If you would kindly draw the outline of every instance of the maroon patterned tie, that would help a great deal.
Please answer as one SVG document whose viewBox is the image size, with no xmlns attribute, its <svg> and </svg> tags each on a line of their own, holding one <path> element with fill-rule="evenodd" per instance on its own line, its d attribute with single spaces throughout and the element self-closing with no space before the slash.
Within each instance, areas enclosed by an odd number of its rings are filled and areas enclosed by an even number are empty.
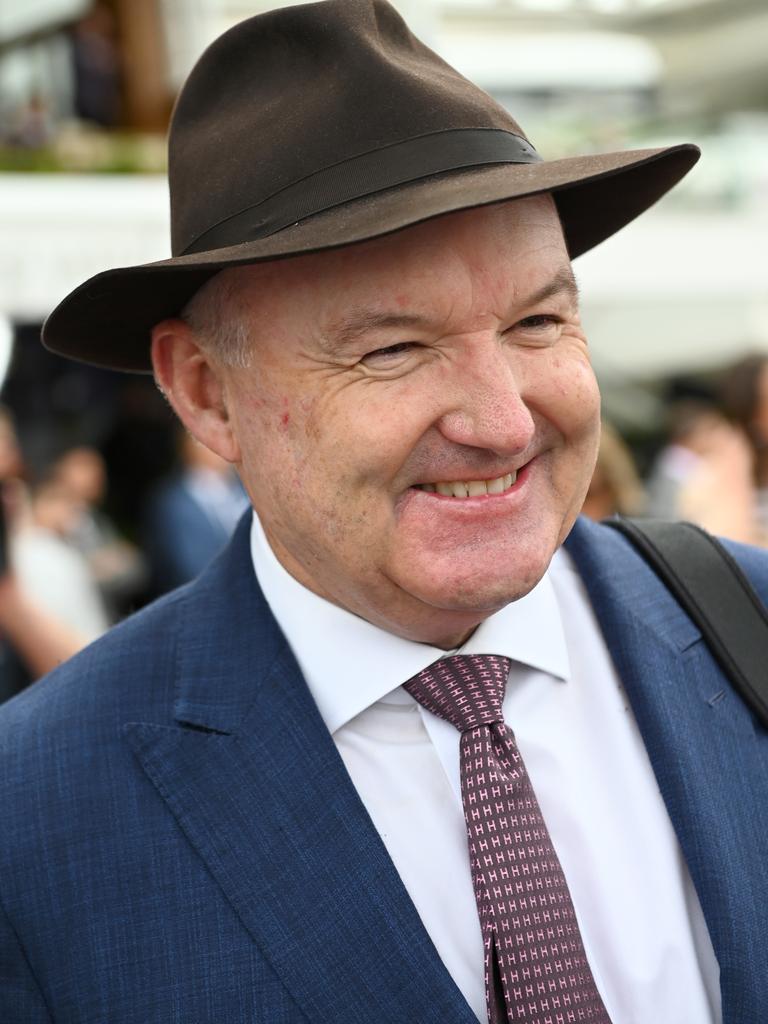
<svg viewBox="0 0 768 1024">
<path fill-rule="evenodd" d="M 503 722 L 502 703 L 511 660 L 496 656 L 457 655 L 438 660 L 406 683 L 404 688 L 429 711 L 453 724 L 461 733 L 460 748 L 462 793 L 474 887 L 484 943 L 486 998 L 489 1023 L 523 1022 L 527 1024 L 611 1024 L 587 961 L 568 887 L 512 732 Z"/>
</svg>

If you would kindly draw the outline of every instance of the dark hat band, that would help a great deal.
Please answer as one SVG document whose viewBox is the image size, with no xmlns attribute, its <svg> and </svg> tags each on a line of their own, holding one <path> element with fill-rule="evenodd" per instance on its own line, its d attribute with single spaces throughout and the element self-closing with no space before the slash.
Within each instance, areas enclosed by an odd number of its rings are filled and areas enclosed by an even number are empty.
<svg viewBox="0 0 768 1024">
<path fill-rule="evenodd" d="M 414 138 L 366 153 L 323 169 L 284 188 L 267 199 L 220 222 L 201 234 L 178 255 L 185 255 L 228 247 L 267 237 L 293 224 L 342 204 L 400 185 L 449 171 L 500 163 L 536 163 L 542 159 L 527 140 L 513 133 L 495 129 L 457 129 Z"/>
</svg>

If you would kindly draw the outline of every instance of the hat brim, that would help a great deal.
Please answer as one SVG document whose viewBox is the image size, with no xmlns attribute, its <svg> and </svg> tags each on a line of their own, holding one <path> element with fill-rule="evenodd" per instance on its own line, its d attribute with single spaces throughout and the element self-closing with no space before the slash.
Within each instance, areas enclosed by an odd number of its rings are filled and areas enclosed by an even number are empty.
<svg viewBox="0 0 768 1024">
<path fill-rule="evenodd" d="M 550 162 L 493 165 L 436 176 L 368 196 L 301 221 L 268 237 L 224 248 L 97 274 L 68 295 L 52 312 L 43 326 L 43 344 L 54 353 L 107 368 L 137 372 L 151 372 L 149 336 L 153 325 L 178 313 L 205 281 L 224 268 L 312 253 L 371 240 L 451 212 L 547 192 L 554 195 L 570 256 L 574 258 L 607 238 L 652 205 L 689 171 L 700 155 L 697 146 L 688 145 L 570 158 Z"/>
</svg>

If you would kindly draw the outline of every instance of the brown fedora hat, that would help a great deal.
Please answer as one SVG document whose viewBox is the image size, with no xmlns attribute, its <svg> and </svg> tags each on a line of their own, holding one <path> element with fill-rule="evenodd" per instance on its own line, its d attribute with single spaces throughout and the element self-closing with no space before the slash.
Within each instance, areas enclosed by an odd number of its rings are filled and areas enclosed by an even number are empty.
<svg viewBox="0 0 768 1024">
<path fill-rule="evenodd" d="M 543 161 L 509 113 L 415 38 L 387 0 L 326 0 L 258 15 L 232 28 L 209 47 L 192 71 L 178 99 L 170 130 L 169 161 L 173 257 L 159 262 L 106 271 L 85 282 L 60 303 L 44 324 L 43 341 L 51 351 L 102 366 L 133 371 L 149 371 L 149 337 L 152 326 L 165 317 L 177 315 L 196 290 L 219 269 L 358 243 L 449 212 L 545 192 L 554 194 L 571 256 L 577 256 L 621 228 L 673 187 L 696 162 L 699 149 L 691 145 Z"/>
</svg>

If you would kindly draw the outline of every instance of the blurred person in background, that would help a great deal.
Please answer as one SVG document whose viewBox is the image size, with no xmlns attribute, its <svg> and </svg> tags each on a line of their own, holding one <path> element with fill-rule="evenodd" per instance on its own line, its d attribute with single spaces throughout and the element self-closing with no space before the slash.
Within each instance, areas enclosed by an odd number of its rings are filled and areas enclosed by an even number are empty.
<svg viewBox="0 0 768 1024">
<path fill-rule="evenodd" d="M 757 519 L 761 542 L 768 545 L 768 356 L 764 354 L 751 354 L 736 362 L 724 375 L 720 391 L 720 398 L 724 412 L 735 426 L 742 430 L 750 446 L 753 459 L 752 465 L 756 496 Z"/>
<path fill-rule="evenodd" d="M 66 539 L 86 560 L 92 577 L 99 589 L 111 622 L 115 622 L 145 585 L 146 571 L 144 561 L 138 549 L 121 537 L 115 527 L 102 508 L 107 489 L 107 469 L 102 455 L 92 447 L 80 446 L 66 451 L 56 459 L 50 471 L 51 480 L 71 496 L 74 513 L 67 525 L 65 533 Z"/>
<path fill-rule="evenodd" d="M 72 32 L 72 54 L 75 84 L 75 112 L 79 118 L 105 128 L 113 127 L 118 123 L 120 112 L 120 58 L 116 41 L 117 27 L 115 14 L 108 5 L 99 2 L 92 5 L 91 9 L 78 21 Z"/>
<path fill-rule="evenodd" d="M 107 628 L 106 617 L 82 559 L 68 547 L 61 534 L 73 520 L 74 510 L 68 496 L 44 486 L 31 501 L 25 482 L 23 461 L 10 414 L 0 409 L 0 701 L 7 699 L 78 651 Z"/>
<path fill-rule="evenodd" d="M 670 437 L 653 463 L 647 483 L 649 515 L 656 518 L 688 520 L 715 534 L 745 543 L 759 543 L 761 538 L 756 515 L 757 501 L 752 474 L 753 455 L 744 433 L 730 423 L 714 404 L 696 400 L 676 402 L 670 412 Z"/>
<path fill-rule="evenodd" d="M 148 497 L 145 516 L 145 550 L 151 569 L 152 589 L 157 595 L 195 578 L 224 547 L 248 504 L 247 496 L 232 466 L 185 431 L 180 431 L 178 447 L 180 459 L 180 468 L 157 486 Z"/>
<path fill-rule="evenodd" d="M 583 514 L 597 521 L 615 514 L 634 516 L 643 514 L 646 504 L 646 495 L 630 449 L 613 426 L 604 421 L 602 425 L 600 442 L 596 464 L 582 510 Z"/>
<path fill-rule="evenodd" d="M 105 607 L 86 558 L 69 540 L 70 534 L 76 530 L 84 509 L 83 502 L 54 477 L 48 477 L 31 489 L 28 512 L 16 530 L 11 547 L 13 564 L 20 582 L 35 600 L 78 633 L 88 642 L 100 635 L 107 629 L 109 622 Z"/>
<path fill-rule="evenodd" d="M 0 481 L 22 481 L 25 475 L 24 463 L 13 420 L 9 411 L 0 406 Z"/>
</svg>

